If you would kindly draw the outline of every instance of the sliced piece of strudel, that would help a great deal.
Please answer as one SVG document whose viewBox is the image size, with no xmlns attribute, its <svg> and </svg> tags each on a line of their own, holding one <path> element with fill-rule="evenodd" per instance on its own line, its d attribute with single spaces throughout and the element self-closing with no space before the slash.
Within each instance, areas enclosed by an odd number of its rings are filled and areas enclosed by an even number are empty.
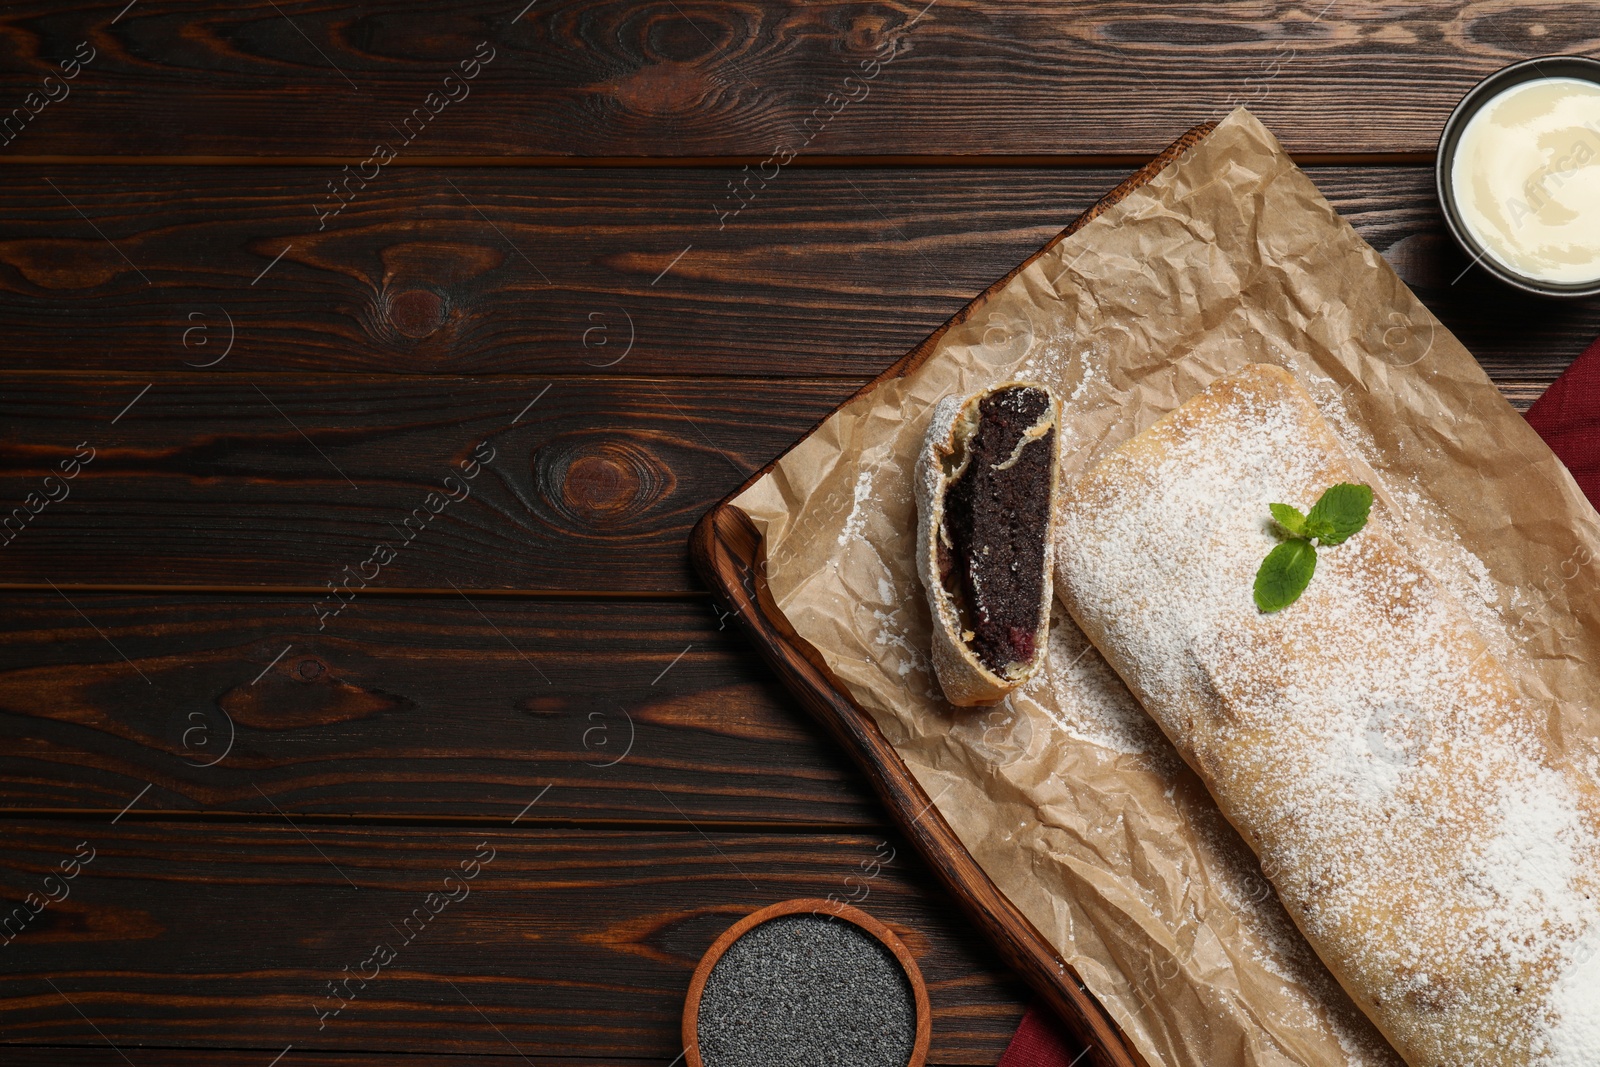
<svg viewBox="0 0 1600 1067">
<path fill-rule="evenodd" d="M 1058 402 L 1044 386 L 1012 381 L 967 397 L 949 396 L 937 405 L 916 468 L 918 567 L 933 619 L 933 660 L 941 688 L 956 705 L 993 704 L 1030 677 L 1044 656 L 1052 597 L 1052 522 L 1060 481 L 1057 441 Z"/>
</svg>

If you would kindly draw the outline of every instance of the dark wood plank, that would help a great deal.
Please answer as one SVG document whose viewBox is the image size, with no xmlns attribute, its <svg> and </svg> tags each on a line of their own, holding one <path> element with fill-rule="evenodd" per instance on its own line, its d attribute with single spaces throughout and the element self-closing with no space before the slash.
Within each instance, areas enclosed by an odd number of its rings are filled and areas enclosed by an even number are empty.
<svg viewBox="0 0 1600 1067">
<path fill-rule="evenodd" d="M 527 1067 L 527 1062 L 507 1047 L 505 1056 L 464 1054 L 424 1055 L 419 1056 L 380 1052 L 307 1051 L 293 1048 L 277 1067 L 397 1067 L 402 1063 L 410 1067 Z M 7 1067 L 128 1067 L 122 1053 L 103 1042 L 97 1046 L 68 1045 L 48 1046 L 0 1045 L 4 1050 Z M 181 1049 L 141 1046 L 134 1051 L 138 1067 L 262 1067 L 272 1055 L 260 1049 Z M 539 1067 L 661 1067 L 657 1061 L 544 1056 Z"/>
<path fill-rule="evenodd" d="M 720 221 L 734 169 L 406 169 L 387 175 L 320 231 L 312 207 L 327 169 L 157 166 L 81 169 L 17 167 L 0 193 L 0 330 L 8 339 L 7 369 L 58 370 L 67 351 L 74 369 L 164 375 L 217 361 L 214 371 L 398 373 L 872 377 L 1038 247 L 1125 176 L 1125 169 L 793 169 L 772 182 L 739 215 Z M 1600 331 L 1600 299 L 1557 301 L 1522 294 L 1473 269 L 1442 225 L 1429 168 L 1317 166 L 1309 172 L 1330 200 L 1496 376 L 1551 379 Z"/>
<path fill-rule="evenodd" d="M 336 1051 L 293 1048 L 276 1067 L 528 1067 L 529 1062 L 506 1046 L 503 1054 L 421 1054 L 372 1051 Z M 272 1050 L 233 1048 L 182 1049 L 140 1046 L 132 1054 L 138 1067 L 271 1067 Z M 97 1046 L 23 1046 L 2 1044 L 7 1067 L 128 1067 L 120 1052 L 103 1042 Z M 659 1059 L 628 1059 L 612 1056 L 543 1056 L 537 1062 L 537 1067 L 664 1067 Z M 945 1063 L 986 1065 L 992 1061 L 973 1054 L 959 1053 Z"/>
<path fill-rule="evenodd" d="M 375 592 L 411 588 L 684 591 L 695 588 L 685 560 L 688 531 L 700 514 L 849 395 L 857 382 L 692 382 L 631 379 L 442 379 L 303 376 L 268 378 L 194 373 L 151 379 L 15 374 L 0 394 L 0 499 L 38 512 L 0 548 L 0 581 L 36 587 L 127 584 L 303 589 L 336 604 L 329 584 Z M 89 461 L 71 482 L 52 477 L 82 442 Z M 473 469 L 474 454 L 493 460 Z"/>
<path fill-rule="evenodd" d="M 14 907 L 83 842 L 96 851 L 62 902 L 48 907 L 8 945 L 0 985 L 0 1030 L 12 1045 L 98 1045 L 94 1027 L 116 1046 L 259 1047 L 268 1059 L 292 1042 L 298 1050 L 392 1050 L 423 1054 L 508 1052 L 507 1041 L 534 1060 L 545 1055 L 648 1058 L 665 1065 L 678 1054 L 678 1014 L 694 963 L 719 931 L 758 906 L 797 896 L 860 895 L 845 879 L 855 875 L 867 894 L 861 905 L 893 928 L 919 958 L 934 1009 L 933 1060 L 948 1063 L 994 1063 L 1017 1021 L 1022 994 L 897 838 L 893 861 L 862 883 L 862 867 L 883 839 L 869 836 L 759 835 L 409 828 L 401 829 L 241 826 L 90 822 L 16 822 L 0 832 L 5 899 Z M 414 938 L 407 944 L 400 928 L 429 892 L 445 892 L 444 877 L 477 852 L 486 841 L 494 856 Z M 327 984 L 358 971 L 380 943 L 397 957 L 335 1017 L 318 1018 L 340 1002 L 327 998 Z"/>
<path fill-rule="evenodd" d="M 362 1051 L 331 1051 L 292 1049 L 276 1067 L 467 1067 L 528 1067 L 528 1062 L 505 1045 L 505 1055 L 467 1054 L 420 1054 Z M 271 1067 L 272 1052 L 260 1049 L 218 1048 L 192 1049 L 162 1048 L 145 1045 L 134 1050 L 137 1067 Z M 97 1046 L 25 1046 L 0 1044 L 4 1048 L 7 1067 L 127 1067 L 127 1061 L 112 1047 L 103 1043 Z M 541 1056 L 537 1067 L 662 1067 L 660 1060 L 611 1057 L 559 1057 Z"/>
<path fill-rule="evenodd" d="M 722 0 L 640 5 L 588 0 L 537 4 L 517 22 L 518 2 L 388 5 L 381 12 L 350 2 L 244 2 L 221 9 L 149 0 L 124 13 L 124 0 L 69 9 L 38 2 L 10 4 L 5 20 L 6 72 L 0 76 L 0 100 L 16 108 L 85 40 L 98 50 L 65 99 L 38 110 L 9 149 L 38 154 L 325 154 L 361 161 L 383 143 L 401 153 L 560 156 L 767 156 L 779 147 L 811 154 L 1153 154 L 1185 129 L 1246 102 L 1279 130 L 1292 150 L 1319 152 L 1430 152 L 1450 108 L 1477 79 L 1515 59 L 1556 52 L 1592 52 L 1599 44 L 1590 6 L 1580 0 L 1411 3 L 1142 4 L 1127 0 L 1035 0 L 997 5 L 970 0 L 885 5 L 853 0 L 748 4 Z M 444 84 L 463 59 L 493 55 L 469 83 Z M 426 109 L 407 132 L 398 128 L 418 108 Z"/>
<path fill-rule="evenodd" d="M 0 650 L 0 807 L 15 812 L 97 809 L 110 818 L 138 797 L 125 820 L 177 811 L 384 819 L 470 820 L 523 826 L 575 821 L 684 828 L 758 824 L 861 828 L 883 825 L 882 811 L 856 772 L 752 655 L 731 620 L 700 601 L 439 599 L 359 599 L 319 632 L 306 597 L 162 597 L 48 593 L 9 597 Z"/>
<path fill-rule="evenodd" d="M 164 374 L 221 357 L 234 325 L 235 349 L 216 369 L 474 374 L 498 373 L 871 376 L 1049 238 L 1123 177 L 1120 171 L 802 171 L 784 176 L 758 202 L 721 228 L 715 211 L 737 169 L 410 169 L 395 174 L 319 231 L 310 206 L 323 172 L 301 168 L 131 167 L 69 173 L 30 167 L 12 171 L 0 205 L 8 219 L 0 246 L 0 328 L 12 339 L 10 368 L 56 369 L 63 344 L 78 354 L 80 368 Z M 116 244 L 101 241 L 74 203 Z M 250 283 L 285 248 L 290 249 L 258 283 Z"/>
</svg>

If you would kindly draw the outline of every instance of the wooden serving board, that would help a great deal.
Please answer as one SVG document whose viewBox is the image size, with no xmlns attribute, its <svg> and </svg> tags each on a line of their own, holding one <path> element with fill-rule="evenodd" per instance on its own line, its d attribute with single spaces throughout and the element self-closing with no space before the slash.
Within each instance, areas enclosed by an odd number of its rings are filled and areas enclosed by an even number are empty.
<svg viewBox="0 0 1600 1067">
<path fill-rule="evenodd" d="M 1085 1063 L 1098 1067 L 1146 1067 L 1146 1063 L 1069 965 L 999 889 L 970 855 L 873 720 L 830 671 L 818 649 L 798 635 L 771 597 L 765 577 L 765 549 L 755 525 L 731 501 L 773 469 L 775 458 L 700 519 L 690 538 L 690 554 L 696 570 L 755 643 L 782 681 L 851 754 L 864 771 L 899 827 L 1006 960 L 1052 1007 L 1086 1049 Z M 974 316 L 1021 270 L 1141 185 L 1211 132 L 1215 122 L 1196 126 L 1088 209 L 1041 249 L 1002 278 L 854 396 L 846 404 L 919 366 L 933 351 L 944 332 Z"/>
</svg>

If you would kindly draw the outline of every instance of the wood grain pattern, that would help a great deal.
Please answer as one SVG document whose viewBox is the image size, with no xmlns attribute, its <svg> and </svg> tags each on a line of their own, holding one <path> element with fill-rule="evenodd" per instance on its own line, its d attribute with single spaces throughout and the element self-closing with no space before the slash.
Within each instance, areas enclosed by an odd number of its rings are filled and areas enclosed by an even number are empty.
<svg viewBox="0 0 1600 1067">
<path fill-rule="evenodd" d="M 4 897 L 14 904 L 84 840 L 96 851 L 63 902 L 48 907 L 7 948 L 0 998 L 7 1043 L 101 1045 L 79 1009 L 106 1038 L 142 1061 L 141 1045 L 263 1049 L 263 1064 L 291 1042 L 300 1050 L 368 1049 L 418 1053 L 520 1053 L 670 1062 L 681 1050 L 677 1031 L 683 996 L 698 957 L 724 927 L 759 906 L 791 897 L 866 894 L 860 905 L 891 927 L 919 959 L 934 1009 L 932 1063 L 993 1063 L 1018 1019 L 1018 989 L 986 946 L 966 930 L 902 841 L 889 839 L 896 856 L 870 880 L 861 872 L 883 839 L 867 836 L 408 829 L 251 826 L 63 821 L 19 823 L 1 832 Z M 446 886 L 445 876 L 478 853 L 482 841 L 494 852 L 474 879 Z M 430 891 L 456 896 L 427 921 L 406 922 Z M 357 993 L 336 1017 L 318 1017 L 340 1004 L 326 989 L 332 980 Z M 369 961 L 378 943 L 396 954 L 375 978 Z M 346 976 L 365 972 L 370 980 L 364 989 Z"/>
<path fill-rule="evenodd" d="M 339 590 L 427 588 L 684 592 L 693 588 L 683 544 L 698 515 L 853 391 L 850 382 L 653 381 L 646 379 L 441 379 L 305 376 L 266 378 L 191 372 L 162 378 L 141 396 L 150 379 L 13 375 L 0 396 L 0 501 L 37 511 L 0 551 L 0 581 L 40 588 L 120 583 L 261 588 L 290 586 L 333 600 Z M 82 442 L 96 454 L 65 487 L 44 483 Z M 464 483 L 461 469 L 486 442 L 493 458 Z M 70 493 L 57 503 L 28 504 L 28 493 L 48 494 Z"/>
<path fill-rule="evenodd" d="M 223 357 L 213 371 L 436 375 L 541 374 L 871 378 L 1121 180 L 1128 169 L 792 169 L 740 192 L 750 205 L 728 220 L 739 169 L 525 169 L 411 168 L 384 175 L 320 232 L 313 209 L 318 191 L 337 168 L 159 166 L 83 169 L 15 167 L 0 195 L 0 331 L 7 339 L 7 369 L 182 373 Z M 1316 166 L 1308 171 L 1321 190 L 1495 376 L 1549 381 L 1600 331 L 1600 299 L 1556 301 L 1519 293 L 1470 266 L 1442 224 L 1428 167 Z"/>
<path fill-rule="evenodd" d="M 220 10 L 168 0 L 144 0 L 122 15 L 122 0 L 65 10 L 38 2 L 9 5 L 1 38 L 9 55 L 0 98 L 14 108 L 83 40 L 99 50 L 74 83 L 71 97 L 41 109 L 8 149 L 38 154 L 339 155 L 358 162 L 384 141 L 409 154 L 493 156 L 766 156 L 778 146 L 836 155 L 1152 154 L 1184 129 L 1247 102 L 1299 152 L 1431 152 L 1449 108 L 1480 78 L 1515 59 L 1558 52 L 1592 53 L 1600 43 L 1590 7 L 1581 0 L 1302 4 L 1294 2 L 1141 4 L 1128 0 L 1031 0 L 998 5 L 972 0 L 883 4 L 857 0 L 619 4 L 588 0 L 537 5 L 515 22 L 521 3 L 396 4 L 379 12 L 347 0 L 239 3 Z M 494 57 L 467 86 L 446 87 L 442 79 L 487 41 Z M 408 143 L 396 128 L 419 107 L 430 116 Z M 447 91 L 463 98 L 453 103 L 429 102 Z M 861 66 L 892 55 L 888 67 Z"/>
<path fill-rule="evenodd" d="M 415 1067 L 527 1067 L 528 1061 L 506 1046 L 504 1055 L 476 1054 L 406 1054 L 402 1061 L 393 1052 L 371 1051 L 329 1051 L 295 1048 L 277 1067 Z M 264 1067 L 271 1067 L 272 1050 L 208 1048 L 202 1049 L 154 1048 L 144 1045 L 133 1051 L 139 1067 Z M 96 1046 L 37 1046 L 3 1045 L 7 1067 L 127 1067 L 127 1062 L 117 1050 L 103 1044 Z M 543 1055 L 537 1067 L 663 1067 L 657 1059 L 627 1059 L 615 1056 L 577 1057 Z M 947 1063 L 987 1063 L 977 1055 L 958 1055 Z"/>
<path fill-rule="evenodd" d="M 233 813 L 258 818 L 468 821 L 525 827 L 575 822 L 683 830 L 688 825 L 877 828 L 885 821 L 867 786 L 755 658 L 727 615 L 720 617 L 703 601 L 545 600 L 446 597 L 360 599 L 319 632 L 305 597 L 188 597 L 73 594 L 73 606 L 49 592 L 8 597 L 0 658 L 0 807 L 14 814 L 91 809 L 109 818 L 140 797 L 124 821 L 188 812 Z"/>
<path fill-rule="evenodd" d="M 506 1046 L 504 1055 L 476 1054 L 408 1054 L 398 1062 L 395 1052 L 369 1051 L 329 1051 L 295 1048 L 277 1067 L 397 1067 L 397 1063 L 410 1067 L 527 1067 L 528 1061 Z M 234 1048 L 177 1049 L 142 1046 L 133 1051 L 138 1067 L 269 1067 L 273 1050 Z M 29 1046 L 0 1044 L 4 1048 L 6 1067 L 127 1067 L 127 1062 L 117 1050 L 103 1043 L 98 1046 Z M 625 1059 L 617 1056 L 577 1057 L 541 1055 L 538 1067 L 662 1067 L 659 1059 Z M 975 1064 L 983 1062 L 976 1056 L 958 1056 L 953 1062 L 968 1060 Z"/>
</svg>

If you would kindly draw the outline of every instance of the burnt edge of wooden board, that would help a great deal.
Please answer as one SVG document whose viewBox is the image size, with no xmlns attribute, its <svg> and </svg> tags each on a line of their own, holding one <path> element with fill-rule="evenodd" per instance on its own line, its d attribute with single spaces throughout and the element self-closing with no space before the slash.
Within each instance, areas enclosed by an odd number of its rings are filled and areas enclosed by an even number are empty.
<svg viewBox="0 0 1600 1067">
<path fill-rule="evenodd" d="M 765 578 L 765 549 L 759 532 L 732 500 L 774 468 L 775 458 L 699 519 L 689 542 L 692 564 L 715 595 L 724 602 L 786 686 L 859 763 L 898 826 L 1005 959 L 1055 1011 L 1090 1054 L 1091 1067 L 1146 1067 L 1146 1062 L 1078 976 L 973 859 L 869 715 L 828 668 L 820 652 L 796 632 L 773 600 Z M 947 330 L 966 321 L 1026 267 L 1146 182 L 1213 131 L 1215 122 L 1194 127 L 1076 218 L 1062 232 L 986 290 L 911 351 L 847 400 L 847 405 L 889 380 L 908 374 L 928 359 Z M 815 433 L 814 426 L 790 450 Z"/>
</svg>

